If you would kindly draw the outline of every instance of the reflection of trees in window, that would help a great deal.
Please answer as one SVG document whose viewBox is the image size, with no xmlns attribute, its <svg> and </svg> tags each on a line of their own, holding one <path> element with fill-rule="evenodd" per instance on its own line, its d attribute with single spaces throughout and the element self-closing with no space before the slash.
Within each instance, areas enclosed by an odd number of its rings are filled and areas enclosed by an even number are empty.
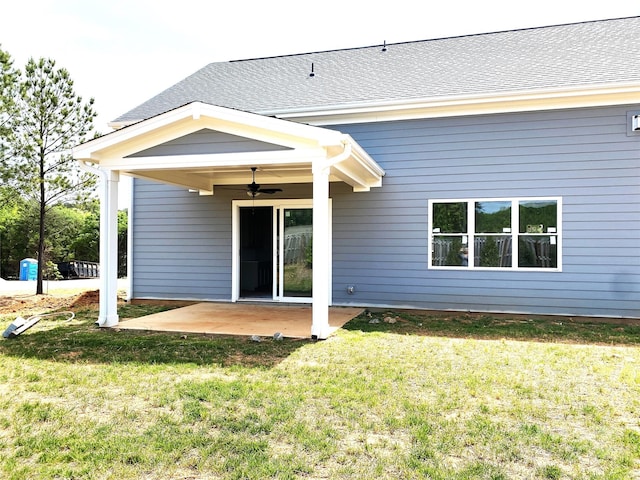
<svg viewBox="0 0 640 480">
<path fill-rule="evenodd" d="M 481 202 L 475 202 L 475 234 L 484 234 L 486 235 L 476 237 L 474 244 L 476 250 L 475 255 L 476 266 L 487 267 L 500 267 L 511 266 L 511 253 L 510 244 L 504 245 L 505 239 L 503 235 L 512 231 L 511 226 L 511 201 L 483 201 Z"/>
<path fill-rule="evenodd" d="M 524 201 L 519 203 L 519 232 L 524 233 L 531 232 L 531 227 L 542 225 L 542 231 L 535 233 L 547 233 L 549 227 L 557 228 L 557 201 L 544 201 Z M 526 227 L 530 226 L 529 231 Z"/>
<path fill-rule="evenodd" d="M 432 224 L 433 230 L 439 234 L 433 238 L 432 253 L 432 265 L 457 266 L 467 265 L 468 260 L 465 256 L 463 250 L 463 236 L 468 234 L 468 206 L 467 202 L 452 202 L 448 203 L 435 203 L 432 208 L 433 216 L 433 220 Z"/>
<path fill-rule="evenodd" d="M 511 201 L 493 201 L 491 202 L 475 202 L 475 220 L 476 224 L 475 229 L 475 233 L 503 233 L 505 228 L 511 228 Z"/>
<path fill-rule="evenodd" d="M 463 247 L 461 238 L 457 237 L 454 237 L 449 240 L 451 244 L 445 261 L 445 266 L 459 266 L 463 265 L 463 259 L 461 256 L 461 252 Z"/>
<path fill-rule="evenodd" d="M 519 202 L 519 234 L 519 267 L 528 267 L 557 268 L 557 251 L 556 236 L 547 234 L 556 232 L 557 226 L 557 200 L 531 200 Z"/>
<path fill-rule="evenodd" d="M 433 205 L 433 228 L 439 228 L 441 233 L 467 233 L 467 202 L 458 202 L 456 203 L 437 203 Z"/>
<path fill-rule="evenodd" d="M 287 210 L 285 217 L 285 227 L 293 227 L 303 225 L 312 225 L 313 220 L 312 218 L 313 214 L 313 210 L 310 208 L 306 209 L 295 209 Z"/>
<path fill-rule="evenodd" d="M 542 235 L 521 235 L 519 238 L 519 267 L 530 267 L 557 268 L 558 264 L 558 257 L 557 244 L 550 240 L 556 236 Z"/>
<path fill-rule="evenodd" d="M 488 267 L 501 267 L 501 260 L 500 255 L 495 238 L 491 237 L 486 237 L 485 241 L 480 252 L 480 261 L 479 266 Z"/>
</svg>

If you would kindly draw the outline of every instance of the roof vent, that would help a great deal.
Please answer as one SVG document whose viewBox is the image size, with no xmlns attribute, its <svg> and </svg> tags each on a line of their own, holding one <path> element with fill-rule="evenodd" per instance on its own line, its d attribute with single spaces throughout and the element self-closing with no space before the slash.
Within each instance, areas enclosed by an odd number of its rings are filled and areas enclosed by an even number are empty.
<svg viewBox="0 0 640 480">
<path fill-rule="evenodd" d="M 312 63 L 311 66 L 311 71 L 309 75 L 309 77 L 313 77 L 315 76 L 314 69 L 314 63 Z"/>
<path fill-rule="evenodd" d="M 383 48 L 381 50 L 382 52 L 386 52 L 387 51 L 386 40 L 385 40 L 383 44 Z"/>
</svg>

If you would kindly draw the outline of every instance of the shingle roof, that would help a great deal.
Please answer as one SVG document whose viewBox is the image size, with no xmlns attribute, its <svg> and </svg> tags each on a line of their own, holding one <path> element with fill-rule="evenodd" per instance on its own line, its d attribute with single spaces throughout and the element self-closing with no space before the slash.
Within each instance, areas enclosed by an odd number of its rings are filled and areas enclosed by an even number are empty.
<svg viewBox="0 0 640 480">
<path fill-rule="evenodd" d="M 118 118 L 116 122 L 127 122 L 145 119 L 194 101 L 263 114 L 274 114 L 291 109 L 310 110 L 347 105 L 369 105 L 383 102 L 406 101 L 464 95 L 483 94 L 565 87 L 576 87 L 603 84 L 622 84 L 640 81 L 640 52 L 637 41 L 640 35 L 640 17 L 633 17 L 456 37 L 392 44 L 367 47 L 236 61 L 212 63 Z M 313 65 L 315 76 L 309 76 Z"/>
</svg>

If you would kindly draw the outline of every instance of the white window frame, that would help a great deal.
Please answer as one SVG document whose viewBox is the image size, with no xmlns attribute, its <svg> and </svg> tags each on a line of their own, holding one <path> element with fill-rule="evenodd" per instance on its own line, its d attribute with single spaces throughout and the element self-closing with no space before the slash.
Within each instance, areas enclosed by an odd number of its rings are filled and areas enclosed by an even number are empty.
<svg viewBox="0 0 640 480">
<path fill-rule="evenodd" d="M 562 197 L 509 197 L 495 198 L 454 198 L 432 199 L 428 200 L 428 261 L 427 268 L 435 270 L 490 271 L 550 272 L 562 272 L 562 252 L 563 234 L 562 230 L 563 218 Z M 518 236 L 523 235 L 519 231 L 519 203 L 529 201 L 557 201 L 557 226 L 555 232 L 544 232 L 540 235 L 551 235 L 556 237 L 557 255 L 557 264 L 556 268 L 538 267 L 518 267 Z M 512 239 L 512 265 L 508 267 L 493 267 L 475 266 L 474 255 L 474 241 L 476 236 L 487 236 L 487 234 L 475 233 L 475 202 L 511 202 L 511 231 L 497 235 L 511 235 Z M 433 219 L 433 205 L 443 203 L 467 203 L 467 244 L 469 248 L 468 255 L 469 260 L 467 266 L 439 265 L 433 265 L 433 239 L 441 233 L 434 232 Z"/>
</svg>

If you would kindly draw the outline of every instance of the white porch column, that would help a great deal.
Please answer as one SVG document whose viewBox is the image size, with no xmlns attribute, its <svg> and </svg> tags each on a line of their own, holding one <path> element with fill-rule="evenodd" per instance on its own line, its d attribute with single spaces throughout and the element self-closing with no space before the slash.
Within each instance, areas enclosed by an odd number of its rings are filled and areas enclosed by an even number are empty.
<svg viewBox="0 0 640 480">
<path fill-rule="evenodd" d="M 312 302 L 312 338 L 319 339 L 326 339 L 329 335 L 329 296 L 330 280 L 329 276 L 330 268 L 330 245 L 329 184 L 329 167 L 315 162 L 312 167 L 313 181 L 313 245 L 312 249 L 313 261 L 313 267 L 312 283 L 313 287 Z"/>
<path fill-rule="evenodd" d="M 118 219 L 118 193 L 119 171 L 106 171 L 106 175 L 102 176 L 101 194 L 100 237 L 100 281 L 99 312 L 98 325 L 102 327 L 111 327 L 117 325 L 119 320 L 117 312 L 117 285 L 118 263 L 117 239 Z"/>
</svg>

